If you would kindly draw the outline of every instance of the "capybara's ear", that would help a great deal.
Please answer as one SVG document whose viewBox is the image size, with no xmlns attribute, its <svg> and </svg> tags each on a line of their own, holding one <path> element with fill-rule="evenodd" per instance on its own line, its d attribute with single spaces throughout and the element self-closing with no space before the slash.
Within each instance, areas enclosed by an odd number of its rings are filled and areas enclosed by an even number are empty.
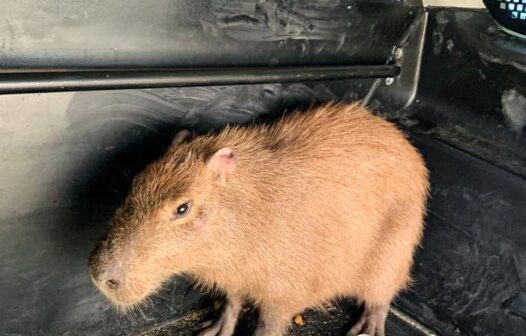
<svg viewBox="0 0 526 336">
<path fill-rule="evenodd" d="M 232 148 L 225 147 L 218 150 L 207 160 L 206 165 L 209 171 L 213 173 L 216 177 L 220 178 L 224 183 L 228 175 L 234 171 L 236 166 L 236 162 Z"/>
<path fill-rule="evenodd" d="M 174 136 L 174 137 L 171 144 L 172 147 L 180 144 L 187 141 L 191 138 L 192 134 L 191 132 L 185 129 L 181 130 Z"/>
</svg>

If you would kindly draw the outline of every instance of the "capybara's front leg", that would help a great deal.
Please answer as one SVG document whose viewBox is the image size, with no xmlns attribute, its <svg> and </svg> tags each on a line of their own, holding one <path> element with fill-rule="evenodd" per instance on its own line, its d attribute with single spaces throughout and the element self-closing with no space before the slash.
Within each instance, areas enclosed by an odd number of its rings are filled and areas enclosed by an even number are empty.
<svg viewBox="0 0 526 336">
<path fill-rule="evenodd" d="M 240 295 L 234 294 L 236 295 L 227 295 L 227 302 L 220 316 L 211 326 L 204 329 L 199 332 L 197 336 L 231 336 L 233 335 L 242 306 L 243 302 L 243 297 Z"/>
<path fill-rule="evenodd" d="M 284 336 L 289 327 L 290 322 L 294 313 L 287 310 L 284 306 L 276 305 L 262 305 L 260 308 L 260 314 L 258 324 L 254 336 Z"/>
<path fill-rule="evenodd" d="M 370 336 L 385 336 L 385 323 L 389 310 L 390 304 L 371 305 L 366 302 L 365 304 L 364 311 L 356 324 L 352 328 L 348 333 L 347 336 L 355 336 L 363 334 Z"/>
</svg>

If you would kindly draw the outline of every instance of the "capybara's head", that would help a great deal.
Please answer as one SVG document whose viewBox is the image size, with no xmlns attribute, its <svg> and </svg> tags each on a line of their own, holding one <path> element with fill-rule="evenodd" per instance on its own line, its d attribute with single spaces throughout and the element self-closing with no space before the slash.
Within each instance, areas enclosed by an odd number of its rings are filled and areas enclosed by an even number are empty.
<svg viewBox="0 0 526 336">
<path fill-rule="evenodd" d="M 235 169 L 235 160 L 233 151 L 229 148 L 214 148 L 214 145 L 198 138 L 189 143 L 189 132 L 182 131 L 177 134 L 171 147 L 161 159 L 151 164 L 133 180 L 129 194 L 122 205 L 117 209 L 108 232 L 92 253 L 89 264 L 90 275 L 98 289 L 115 304 L 121 307 L 127 307 L 138 303 L 161 287 L 162 283 L 173 275 L 188 271 L 197 265 L 206 265 L 206 251 L 211 239 L 220 239 L 222 226 L 214 224 L 214 209 L 219 198 L 217 189 L 224 185 L 226 176 Z"/>
</svg>

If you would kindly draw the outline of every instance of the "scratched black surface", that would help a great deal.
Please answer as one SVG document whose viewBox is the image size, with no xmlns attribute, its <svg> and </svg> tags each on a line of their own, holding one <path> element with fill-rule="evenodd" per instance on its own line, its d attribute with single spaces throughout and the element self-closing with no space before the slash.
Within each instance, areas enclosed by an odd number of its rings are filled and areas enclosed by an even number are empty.
<svg viewBox="0 0 526 336">
<path fill-rule="evenodd" d="M 526 328 L 525 284 L 526 280 L 526 233 L 524 220 L 526 216 L 526 184 L 524 180 L 442 143 L 425 138 L 419 138 L 417 143 L 424 155 L 431 171 L 432 191 L 426 230 L 422 247 L 417 255 L 414 269 L 415 283 L 413 289 L 398 300 L 398 304 L 407 311 L 416 312 L 413 316 L 445 335 L 523 335 Z"/>
<path fill-rule="evenodd" d="M 472 11 L 436 8 L 429 12 L 429 21 L 423 58 L 423 71 L 419 85 L 418 97 L 412 108 L 423 127 L 427 127 L 426 133 L 482 158 L 518 175 L 526 178 L 526 43 L 499 30 L 489 15 L 481 11 Z"/>
<path fill-rule="evenodd" d="M 400 37 L 414 15 L 408 5 L 391 1 L 369 1 L 337 0 L 333 1 L 181 0 L 157 0 L 154 6 L 149 2 L 134 0 L 66 2 L 58 0 L 50 0 L 35 7 L 30 0 L 3 1 L 0 16 L 0 57 L 4 68 L 23 68 L 29 66 L 41 68 L 183 67 L 188 66 L 206 66 L 339 64 L 384 64 L 392 50 L 392 40 Z"/>
</svg>

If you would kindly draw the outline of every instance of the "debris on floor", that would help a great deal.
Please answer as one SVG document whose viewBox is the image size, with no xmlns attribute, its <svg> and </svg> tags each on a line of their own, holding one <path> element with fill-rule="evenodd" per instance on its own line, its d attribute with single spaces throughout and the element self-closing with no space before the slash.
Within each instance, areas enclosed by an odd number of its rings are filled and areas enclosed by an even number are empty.
<svg viewBox="0 0 526 336">
<path fill-rule="evenodd" d="M 361 310 L 349 302 L 340 302 L 322 311 L 308 310 L 295 316 L 292 321 L 289 336 L 336 336 L 345 335 L 352 325 L 358 318 Z M 214 309 L 222 304 L 217 301 L 213 303 L 213 309 L 196 311 L 161 327 L 145 333 L 141 336 L 190 336 L 196 334 L 196 328 L 206 321 L 215 319 L 221 311 Z M 248 306 L 243 309 L 236 331 L 235 336 L 253 335 L 257 322 L 257 310 L 251 306 Z M 393 315 L 389 315 L 386 326 L 388 335 L 407 336 L 425 336 L 410 326 Z"/>
</svg>

